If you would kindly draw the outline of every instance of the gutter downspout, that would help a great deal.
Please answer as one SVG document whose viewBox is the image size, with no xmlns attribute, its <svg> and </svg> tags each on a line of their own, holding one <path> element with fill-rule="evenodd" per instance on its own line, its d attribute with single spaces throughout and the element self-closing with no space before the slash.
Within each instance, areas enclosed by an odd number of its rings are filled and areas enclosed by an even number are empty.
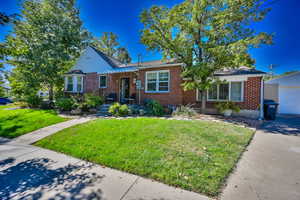
<svg viewBox="0 0 300 200">
<path fill-rule="evenodd" d="M 262 76 L 261 81 L 261 89 L 260 94 L 261 92 L 260 97 L 260 115 L 259 120 L 263 120 L 264 118 L 264 111 L 263 107 L 264 103 L 264 78 L 263 80 L 264 76 Z"/>
</svg>

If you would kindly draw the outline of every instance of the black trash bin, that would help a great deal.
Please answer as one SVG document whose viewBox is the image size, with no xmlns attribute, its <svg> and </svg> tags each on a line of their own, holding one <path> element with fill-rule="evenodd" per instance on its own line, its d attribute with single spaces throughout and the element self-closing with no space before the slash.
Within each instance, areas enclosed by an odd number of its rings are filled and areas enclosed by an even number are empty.
<svg viewBox="0 0 300 200">
<path fill-rule="evenodd" d="M 275 120 L 276 118 L 277 111 L 278 107 L 279 104 L 272 100 L 264 100 L 264 118 L 267 120 Z"/>
</svg>

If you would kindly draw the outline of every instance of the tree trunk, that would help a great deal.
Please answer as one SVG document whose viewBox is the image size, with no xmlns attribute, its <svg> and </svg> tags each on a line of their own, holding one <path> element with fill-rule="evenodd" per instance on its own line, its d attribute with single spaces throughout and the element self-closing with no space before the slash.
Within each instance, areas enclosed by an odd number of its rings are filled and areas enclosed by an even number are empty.
<svg viewBox="0 0 300 200">
<path fill-rule="evenodd" d="M 54 94 L 53 89 L 53 85 L 50 85 L 49 90 L 49 101 L 52 102 L 53 101 L 53 97 L 54 96 L 53 92 Z"/>
<path fill-rule="evenodd" d="M 201 93 L 201 113 L 204 114 L 205 113 L 206 105 L 206 92 L 202 90 Z"/>
</svg>

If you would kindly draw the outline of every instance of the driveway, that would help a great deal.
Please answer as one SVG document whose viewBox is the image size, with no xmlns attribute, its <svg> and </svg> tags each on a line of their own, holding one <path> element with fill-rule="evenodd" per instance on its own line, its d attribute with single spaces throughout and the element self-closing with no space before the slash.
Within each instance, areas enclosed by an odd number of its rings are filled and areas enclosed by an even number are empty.
<svg viewBox="0 0 300 200">
<path fill-rule="evenodd" d="M 276 121 L 271 121 L 264 124 L 257 132 L 247 150 L 242 157 L 236 169 L 229 179 L 228 178 L 227 186 L 223 192 L 221 199 L 228 200 L 281 200 L 285 199 L 292 200 L 300 200 L 300 122 L 300 118 L 297 116 L 279 116 Z"/>
<path fill-rule="evenodd" d="M 205 196 L 173 187 L 134 175 L 87 162 L 59 153 L 25 144 L 21 144 L 14 141 L 0 140 L 0 196 L 1 200 L 16 199 L 79 199 L 123 200 L 209 200 Z"/>
<path fill-rule="evenodd" d="M 289 135 L 293 135 L 300 136 L 300 115 L 279 115 L 276 119 L 275 121 L 268 121 L 260 128 L 264 131 L 268 133 L 278 134 Z"/>
</svg>

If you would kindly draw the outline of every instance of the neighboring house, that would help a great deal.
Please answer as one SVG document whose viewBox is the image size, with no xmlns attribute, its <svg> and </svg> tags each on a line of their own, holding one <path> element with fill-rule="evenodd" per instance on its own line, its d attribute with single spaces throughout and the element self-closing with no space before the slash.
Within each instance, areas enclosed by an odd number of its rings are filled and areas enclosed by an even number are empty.
<svg viewBox="0 0 300 200">
<path fill-rule="evenodd" d="M 39 90 L 37 93 L 38 96 L 44 98 L 50 97 L 49 96 L 49 92 L 44 90 Z"/>
<path fill-rule="evenodd" d="M 110 95 L 115 96 L 117 101 L 124 102 L 134 98 L 136 103 L 144 103 L 146 99 L 154 99 L 165 105 L 175 105 L 194 104 L 195 107 L 201 107 L 201 93 L 195 90 L 184 91 L 182 85 L 184 81 L 181 76 L 183 64 L 172 61 L 168 62 L 156 61 L 124 65 L 115 59 L 108 56 L 92 47 L 88 47 L 80 57 L 75 65 L 65 76 L 65 91 L 69 93 L 92 93 L 104 96 Z M 262 101 L 262 88 L 263 84 L 262 79 L 265 73 L 257 70 L 243 67 L 239 69 L 220 72 L 214 75 L 222 80 L 226 80 L 229 82 L 213 86 L 207 93 L 207 103 L 208 111 L 214 111 L 214 103 L 229 100 L 236 102 L 243 109 L 239 114 L 257 118 L 260 113 L 259 108 Z"/>
<path fill-rule="evenodd" d="M 279 103 L 279 108 L 278 112 L 281 114 L 300 114 L 300 72 L 296 72 L 291 74 L 271 80 L 265 82 L 265 99 L 271 99 Z"/>
</svg>

